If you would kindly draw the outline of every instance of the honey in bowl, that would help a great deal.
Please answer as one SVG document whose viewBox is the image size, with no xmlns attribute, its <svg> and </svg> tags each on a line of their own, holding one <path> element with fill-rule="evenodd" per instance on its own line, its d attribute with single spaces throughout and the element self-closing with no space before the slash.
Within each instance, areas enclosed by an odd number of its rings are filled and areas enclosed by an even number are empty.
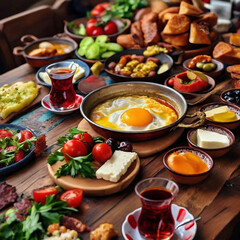
<svg viewBox="0 0 240 240">
<path fill-rule="evenodd" d="M 90 119 L 94 122 L 100 125 L 111 129 L 120 130 L 132 131 L 139 130 L 143 130 L 141 131 L 156 129 L 161 127 L 166 126 L 174 122 L 178 119 L 178 115 L 175 109 L 171 105 L 164 101 L 160 99 L 143 96 L 134 95 L 132 96 L 126 96 L 110 99 L 101 104 L 97 105 L 92 111 L 90 115 Z"/>
<path fill-rule="evenodd" d="M 174 171 L 183 174 L 190 174 L 188 175 L 196 174 L 200 174 L 205 172 L 209 169 L 207 165 L 200 157 L 193 153 L 189 152 L 180 152 L 182 153 L 176 152 L 172 152 L 167 158 L 166 162 L 169 168 L 170 168 Z"/>
</svg>

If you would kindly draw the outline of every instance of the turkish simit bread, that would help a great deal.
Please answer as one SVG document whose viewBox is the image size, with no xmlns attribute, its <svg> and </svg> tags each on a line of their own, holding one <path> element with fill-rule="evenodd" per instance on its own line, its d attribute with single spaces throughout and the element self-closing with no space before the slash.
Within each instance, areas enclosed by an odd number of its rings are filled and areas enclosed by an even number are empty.
<svg viewBox="0 0 240 240">
<path fill-rule="evenodd" d="M 190 26 L 190 20 L 187 16 L 179 14 L 175 15 L 171 18 L 170 18 L 162 32 L 163 34 L 167 34 L 174 35 L 181 34 L 188 31 Z"/>
<path fill-rule="evenodd" d="M 194 22 L 191 23 L 190 29 L 190 33 L 189 42 L 193 44 L 206 44 L 210 45 L 211 43 L 211 41 L 209 35 L 209 29 L 206 23 L 202 22 L 198 23 L 194 21 Z"/>
<path fill-rule="evenodd" d="M 164 42 L 166 42 L 174 46 L 181 47 L 187 46 L 189 42 L 188 41 L 189 37 L 189 33 L 187 33 L 189 32 L 177 35 L 170 35 L 161 33 L 161 36 Z"/>
<path fill-rule="evenodd" d="M 194 6 L 190 4 L 183 1 L 181 1 L 179 12 L 179 14 L 182 14 L 190 16 L 199 17 L 199 15 L 203 14 L 203 11 L 201 9 Z"/>
</svg>

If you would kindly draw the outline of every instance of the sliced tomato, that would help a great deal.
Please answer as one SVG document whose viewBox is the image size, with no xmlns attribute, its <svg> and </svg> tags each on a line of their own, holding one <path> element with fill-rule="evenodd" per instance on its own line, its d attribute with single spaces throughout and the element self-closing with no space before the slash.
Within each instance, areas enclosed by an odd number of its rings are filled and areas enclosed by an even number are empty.
<svg viewBox="0 0 240 240">
<path fill-rule="evenodd" d="M 63 146 L 62 151 L 65 157 L 65 159 L 67 162 L 71 159 L 70 158 L 69 156 L 74 157 L 83 156 L 87 155 L 87 149 L 86 145 L 82 142 L 78 140 L 72 139 L 74 140 L 68 140 Z"/>
<path fill-rule="evenodd" d="M 47 196 L 54 195 L 55 195 L 59 192 L 58 191 L 56 187 L 46 187 L 48 188 L 39 189 L 34 191 L 33 193 L 33 197 L 35 201 L 41 203 L 41 204 L 45 204 Z"/>
<path fill-rule="evenodd" d="M 60 199 L 60 200 L 68 202 L 68 206 L 71 207 L 76 208 L 81 204 L 83 195 L 83 191 L 81 189 L 75 188 L 73 189 L 71 189 L 61 194 Z"/>
<path fill-rule="evenodd" d="M 11 145 L 9 146 L 8 146 L 4 149 L 8 152 L 11 151 L 15 151 L 17 147 L 16 145 Z"/>
<path fill-rule="evenodd" d="M 106 162 L 112 155 L 112 150 L 110 146 L 106 143 L 99 143 L 95 145 L 94 146 L 92 152 L 94 159 L 99 162 L 102 163 Z"/>
<path fill-rule="evenodd" d="M 27 140 L 32 138 L 33 136 L 32 132 L 27 130 L 24 130 L 20 132 L 20 136 L 18 142 L 20 142 L 20 143 Z"/>
<path fill-rule="evenodd" d="M 12 138 L 13 136 L 13 134 L 9 131 L 5 129 L 0 129 L 0 139 L 3 138 L 7 137 Z"/>
<path fill-rule="evenodd" d="M 23 150 L 19 150 L 16 154 L 14 158 L 13 157 L 14 162 L 18 162 L 24 158 L 24 151 Z"/>
<path fill-rule="evenodd" d="M 73 139 L 82 141 L 87 147 L 89 151 L 93 146 L 94 142 L 94 141 L 93 137 L 89 134 L 86 131 L 85 133 L 75 134 L 73 137 Z"/>
</svg>

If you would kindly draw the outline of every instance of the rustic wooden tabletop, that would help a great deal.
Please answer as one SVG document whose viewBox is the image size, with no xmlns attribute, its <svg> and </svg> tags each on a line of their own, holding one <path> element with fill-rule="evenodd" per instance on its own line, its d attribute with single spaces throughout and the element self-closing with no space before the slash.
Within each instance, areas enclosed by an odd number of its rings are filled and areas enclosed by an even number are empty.
<svg viewBox="0 0 240 240">
<path fill-rule="evenodd" d="M 178 196 L 174 199 L 174 203 L 184 207 L 195 217 L 201 216 L 201 220 L 197 221 L 197 233 L 195 239 L 204 240 L 217 239 L 222 240 L 229 239 L 236 224 L 240 219 L 240 155 L 239 151 L 240 145 L 240 133 L 239 128 L 234 131 L 236 139 L 235 145 L 229 153 L 222 157 L 214 159 L 214 168 L 208 178 L 201 183 L 194 185 L 183 185 L 179 184 L 180 190 Z M 64 116 L 56 115 L 44 109 L 40 104 L 41 98 L 39 98 L 32 106 L 25 111 L 15 116 L 6 122 L 24 126 L 31 129 L 39 136 L 45 133 L 47 140 L 47 147 L 40 157 L 33 159 L 31 163 L 6 178 L 6 182 L 16 187 L 18 194 L 31 195 L 34 189 L 52 184 L 54 183 L 49 176 L 47 168 L 47 158 L 50 153 L 57 148 L 56 141 L 58 137 L 66 134 L 70 128 L 77 127 L 82 118 L 79 111 L 74 112 L 73 114 Z M 79 212 L 76 215 L 82 222 L 94 229 L 102 223 L 109 222 L 113 224 L 115 228 L 119 233 L 118 239 L 123 239 L 121 228 L 127 214 L 138 208 L 141 204 L 133 188 L 139 180 L 151 177 L 160 177 L 171 178 L 164 166 L 162 162 L 163 155 L 167 150 L 177 146 L 187 145 L 186 133 L 186 129 L 181 137 L 172 145 L 163 151 L 148 157 L 141 158 L 141 166 L 140 171 L 131 184 L 123 191 L 109 196 L 95 197 L 84 196 Z M 0 76 L 0 86 L 6 83 L 12 83 L 18 81 L 27 81 L 32 80 L 36 82 L 36 69 L 31 68 L 27 63 Z M 223 89 L 231 88 L 231 81 L 227 81 L 228 76 L 226 74 L 218 79 L 216 79 L 218 90 L 201 103 L 189 107 L 188 111 L 193 112 L 199 108 L 204 103 L 215 101 L 220 101 L 219 95 Z M 41 96 L 48 93 L 48 89 L 41 87 Z M 180 72 L 182 67 L 174 67 L 172 73 Z M 84 233 L 82 239 L 89 239 L 89 233 Z"/>
</svg>

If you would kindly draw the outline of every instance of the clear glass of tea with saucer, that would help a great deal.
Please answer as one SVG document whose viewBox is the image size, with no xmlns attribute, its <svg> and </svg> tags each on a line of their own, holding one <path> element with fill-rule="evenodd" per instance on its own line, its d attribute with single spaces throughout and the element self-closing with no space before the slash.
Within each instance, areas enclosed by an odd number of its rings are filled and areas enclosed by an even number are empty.
<svg viewBox="0 0 240 240">
<path fill-rule="evenodd" d="M 75 106 L 76 94 L 72 82 L 73 77 L 77 67 L 73 62 L 67 61 L 64 61 L 60 62 L 54 63 L 46 67 L 45 71 L 47 72 L 51 80 L 52 85 L 49 98 L 50 98 L 50 102 L 51 106 L 52 107 L 57 110 L 65 110 L 70 109 Z"/>
<path fill-rule="evenodd" d="M 139 232 L 143 239 L 154 240 L 166 240 L 171 239 L 174 233 L 175 225 L 171 210 L 171 206 L 172 202 L 179 190 L 178 185 L 174 182 L 170 180 L 162 178 L 150 178 L 140 181 L 135 187 L 135 192 L 139 197 L 141 201 L 142 207 L 140 215 L 138 221 L 138 228 Z"/>
</svg>

